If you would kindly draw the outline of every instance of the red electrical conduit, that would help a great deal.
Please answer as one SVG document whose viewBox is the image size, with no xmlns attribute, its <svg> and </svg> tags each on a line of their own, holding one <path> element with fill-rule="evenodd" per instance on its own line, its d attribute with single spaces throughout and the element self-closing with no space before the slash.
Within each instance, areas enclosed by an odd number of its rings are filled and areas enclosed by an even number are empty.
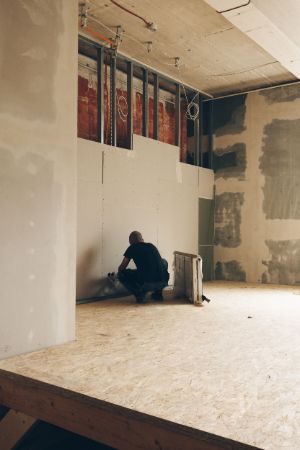
<svg viewBox="0 0 300 450">
<path fill-rule="evenodd" d="M 83 32 L 84 31 L 97 38 L 108 43 L 108 44 L 112 45 L 116 44 L 112 40 L 102 35 L 96 31 L 91 28 L 87 26 L 83 28 Z"/>
</svg>

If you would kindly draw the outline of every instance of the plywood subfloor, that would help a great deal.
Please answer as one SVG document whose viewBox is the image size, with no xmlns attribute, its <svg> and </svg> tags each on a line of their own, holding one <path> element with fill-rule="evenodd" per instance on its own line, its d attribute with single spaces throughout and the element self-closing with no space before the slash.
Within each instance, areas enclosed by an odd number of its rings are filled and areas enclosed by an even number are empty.
<svg viewBox="0 0 300 450">
<path fill-rule="evenodd" d="M 135 305 L 132 297 L 77 306 L 77 340 L 71 343 L 1 361 L 0 368 L 23 375 L 129 408 L 268 450 L 300 450 L 300 292 L 299 288 L 215 282 L 205 284 L 205 294 L 213 300 L 200 309 L 184 302 L 170 299 L 161 304 Z"/>
</svg>

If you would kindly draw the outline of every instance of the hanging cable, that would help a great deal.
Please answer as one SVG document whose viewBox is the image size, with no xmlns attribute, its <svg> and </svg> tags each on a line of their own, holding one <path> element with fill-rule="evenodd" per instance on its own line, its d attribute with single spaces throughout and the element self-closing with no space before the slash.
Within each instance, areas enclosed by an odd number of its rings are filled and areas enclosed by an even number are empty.
<svg viewBox="0 0 300 450">
<path fill-rule="evenodd" d="M 181 86 L 182 86 L 187 105 L 186 117 L 191 120 L 195 121 L 199 116 L 200 111 L 199 104 L 195 102 L 196 97 L 200 95 L 198 91 L 194 96 L 191 101 L 189 101 L 184 84 L 181 81 Z M 180 81 L 182 78 L 180 71 L 180 61 L 179 57 L 175 57 L 175 66 L 178 70 L 178 75 Z"/>
<path fill-rule="evenodd" d="M 117 104 L 118 112 L 120 119 L 124 122 L 128 121 L 127 120 L 128 114 L 128 105 L 126 97 L 122 95 L 117 95 Z M 123 102 L 123 105 L 120 103 Z"/>
<path fill-rule="evenodd" d="M 115 0 L 111 0 L 111 3 L 128 13 L 138 18 L 144 22 L 147 28 L 153 31 L 156 31 L 157 27 L 153 22 L 150 22 L 138 14 L 130 10 L 116 1 Z"/>
</svg>

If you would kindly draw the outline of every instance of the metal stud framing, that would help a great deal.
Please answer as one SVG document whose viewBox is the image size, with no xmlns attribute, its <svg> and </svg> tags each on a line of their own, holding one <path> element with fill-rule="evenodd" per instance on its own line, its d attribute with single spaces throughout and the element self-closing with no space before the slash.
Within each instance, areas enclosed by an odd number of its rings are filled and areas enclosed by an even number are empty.
<svg viewBox="0 0 300 450">
<path fill-rule="evenodd" d="M 97 50 L 97 101 L 98 123 L 97 132 L 98 136 L 98 140 L 100 143 L 104 143 L 104 89 L 103 70 L 104 54 L 104 50 L 101 46 Z"/>
<path fill-rule="evenodd" d="M 213 169 L 213 101 L 209 101 L 208 116 L 208 154 L 209 152 L 208 158 L 209 164 L 209 168 Z"/>
<path fill-rule="evenodd" d="M 153 74 L 154 98 L 153 96 L 153 100 L 154 102 L 153 111 L 153 139 L 159 140 L 159 78 L 157 74 Z"/>
<path fill-rule="evenodd" d="M 133 63 L 129 61 L 127 63 L 127 102 L 128 106 L 127 125 L 127 145 L 129 149 L 133 149 Z"/>
<path fill-rule="evenodd" d="M 110 143 L 113 147 L 117 145 L 116 112 L 116 57 L 113 53 L 111 56 L 110 67 L 110 80 L 111 84 L 110 89 L 110 120 L 111 118 L 110 127 Z"/>
<path fill-rule="evenodd" d="M 181 96 L 180 98 L 181 92 L 181 86 L 178 84 L 176 84 L 176 90 L 175 109 L 175 144 L 176 146 L 180 146 L 181 141 L 180 128 L 181 122 L 180 124 L 181 112 Z"/>
<path fill-rule="evenodd" d="M 148 97 L 148 71 L 147 69 L 143 69 L 143 104 L 142 125 L 142 134 L 144 137 L 148 137 L 148 110 L 149 106 Z"/>
</svg>

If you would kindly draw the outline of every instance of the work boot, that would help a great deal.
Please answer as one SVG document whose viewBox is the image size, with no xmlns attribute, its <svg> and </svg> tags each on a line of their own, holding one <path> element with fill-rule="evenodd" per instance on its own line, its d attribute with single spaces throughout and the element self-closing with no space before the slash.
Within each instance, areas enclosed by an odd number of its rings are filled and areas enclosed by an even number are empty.
<svg viewBox="0 0 300 450">
<path fill-rule="evenodd" d="M 162 301 L 164 300 L 162 290 L 158 290 L 154 291 L 151 295 L 151 298 L 156 301 Z"/>
<path fill-rule="evenodd" d="M 146 293 L 139 293 L 135 295 L 136 301 L 136 303 L 141 304 L 147 303 L 146 302 Z"/>
</svg>

